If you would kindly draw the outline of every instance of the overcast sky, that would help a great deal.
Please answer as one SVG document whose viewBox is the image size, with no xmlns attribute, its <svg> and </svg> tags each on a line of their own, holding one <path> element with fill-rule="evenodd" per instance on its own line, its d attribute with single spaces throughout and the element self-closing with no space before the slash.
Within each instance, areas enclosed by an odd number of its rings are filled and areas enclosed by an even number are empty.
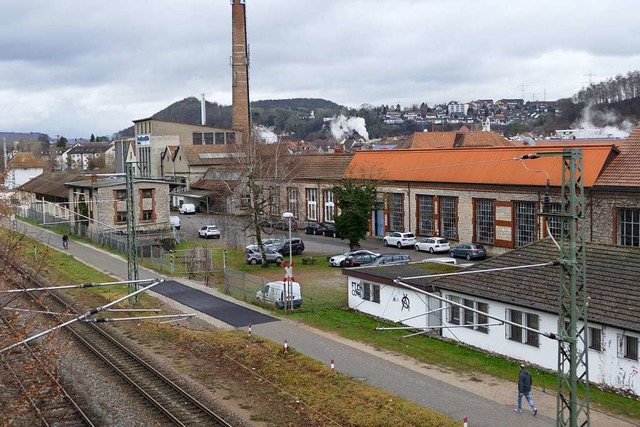
<svg viewBox="0 0 640 427">
<path fill-rule="evenodd" d="M 572 95 L 589 83 L 640 69 L 640 32 L 637 27 L 640 5 L 639 0 L 511 0 L 246 0 L 248 36 L 251 57 L 250 100 L 308 97 L 324 98 L 346 106 L 435 104 L 454 100 L 464 102 L 482 98 L 556 99 Z M 4 0 L 0 6 L 0 131 L 32 131 L 77 138 L 111 134 L 184 98 L 204 94 L 207 100 L 225 105 L 231 104 L 231 8 L 229 0 L 19 0 Z"/>
</svg>

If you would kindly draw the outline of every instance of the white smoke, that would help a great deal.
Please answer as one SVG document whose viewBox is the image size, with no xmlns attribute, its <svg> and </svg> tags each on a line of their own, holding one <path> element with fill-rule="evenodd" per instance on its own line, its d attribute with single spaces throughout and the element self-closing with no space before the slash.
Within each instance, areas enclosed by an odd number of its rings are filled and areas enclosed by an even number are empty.
<svg viewBox="0 0 640 427">
<path fill-rule="evenodd" d="M 259 137 L 262 143 L 269 144 L 273 144 L 278 142 L 278 135 L 270 128 L 266 127 L 262 125 L 259 125 L 254 127 L 255 134 Z"/>
<path fill-rule="evenodd" d="M 627 120 L 620 122 L 620 118 L 617 112 L 611 110 L 601 111 L 595 109 L 593 104 L 589 104 L 581 111 L 579 120 L 571 126 L 576 130 L 572 133 L 577 138 L 626 138 L 633 131 L 635 126 Z"/>
<path fill-rule="evenodd" d="M 350 117 L 348 118 L 341 114 L 342 115 L 333 117 L 330 122 L 330 129 L 333 136 L 337 141 L 341 141 L 355 132 L 366 140 L 369 141 L 369 136 L 366 128 L 366 124 L 364 118 L 356 117 Z"/>
</svg>

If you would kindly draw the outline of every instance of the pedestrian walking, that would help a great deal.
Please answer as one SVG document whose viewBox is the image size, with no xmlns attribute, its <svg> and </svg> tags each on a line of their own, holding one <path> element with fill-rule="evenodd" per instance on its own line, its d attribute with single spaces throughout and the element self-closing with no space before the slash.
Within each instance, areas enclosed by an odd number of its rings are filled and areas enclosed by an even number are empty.
<svg viewBox="0 0 640 427">
<path fill-rule="evenodd" d="M 62 237 L 63 247 L 64 249 L 68 249 L 68 235 L 65 233 Z"/>
<path fill-rule="evenodd" d="M 522 397 L 525 397 L 533 412 L 534 417 L 537 413 L 537 409 L 531 396 L 530 395 L 532 383 L 532 379 L 530 374 L 523 363 L 520 366 L 520 372 L 518 382 L 518 390 L 517 407 L 514 411 L 521 413 L 522 411 Z"/>
</svg>

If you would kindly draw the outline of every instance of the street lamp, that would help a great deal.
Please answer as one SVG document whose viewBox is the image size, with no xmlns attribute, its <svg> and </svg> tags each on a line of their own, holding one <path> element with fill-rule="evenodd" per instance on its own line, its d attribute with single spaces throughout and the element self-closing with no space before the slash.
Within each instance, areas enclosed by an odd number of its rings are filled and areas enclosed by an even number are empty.
<svg viewBox="0 0 640 427">
<path fill-rule="evenodd" d="M 282 214 L 282 218 L 287 219 L 288 223 L 289 242 L 289 265 L 288 263 L 289 272 L 288 283 L 284 287 L 284 308 L 286 312 L 288 302 L 287 298 L 288 290 L 291 282 L 292 272 L 292 252 L 291 229 L 291 222 L 293 217 L 294 217 L 293 213 L 289 212 L 285 212 Z"/>
</svg>

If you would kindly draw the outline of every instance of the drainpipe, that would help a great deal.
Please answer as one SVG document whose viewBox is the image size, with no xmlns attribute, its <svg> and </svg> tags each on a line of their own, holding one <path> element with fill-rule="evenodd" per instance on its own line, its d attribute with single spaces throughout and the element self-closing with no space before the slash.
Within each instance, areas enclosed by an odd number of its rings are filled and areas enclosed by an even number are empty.
<svg viewBox="0 0 640 427">
<path fill-rule="evenodd" d="M 408 222 L 409 228 L 408 226 L 408 231 L 412 231 L 411 224 L 412 213 L 411 208 L 411 197 L 410 186 L 410 182 L 409 180 L 407 184 L 408 194 L 408 210 L 409 214 L 408 218 Z"/>
</svg>

